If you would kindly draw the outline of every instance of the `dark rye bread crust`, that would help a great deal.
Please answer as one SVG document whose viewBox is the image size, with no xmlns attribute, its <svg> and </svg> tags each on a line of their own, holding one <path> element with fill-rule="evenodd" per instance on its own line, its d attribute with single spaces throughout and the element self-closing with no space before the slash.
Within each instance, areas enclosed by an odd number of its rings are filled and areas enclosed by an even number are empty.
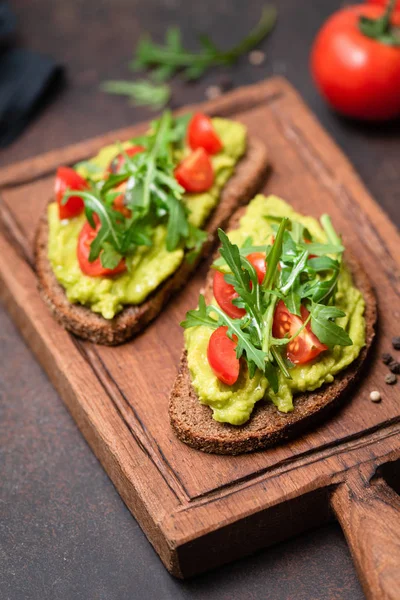
<svg viewBox="0 0 400 600">
<path fill-rule="evenodd" d="M 78 336 L 98 344 L 117 345 L 130 339 L 156 317 L 173 292 L 183 286 L 202 258 L 207 255 L 214 240 L 218 227 L 223 227 L 237 207 L 247 203 L 263 184 L 268 167 L 267 153 L 264 145 L 257 139 L 249 138 L 245 156 L 239 162 L 234 173 L 222 190 L 220 201 L 207 222 L 206 229 L 209 234 L 208 242 L 204 244 L 201 254 L 195 262 L 190 265 L 184 260 L 178 270 L 158 287 L 142 304 L 127 306 L 112 320 L 108 320 L 93 312 L 86 306 L 69 303 L 63 288 L 57 281 L 48 258 L 48 230 L 47 213 L 42 214 L 35 241 L 35 262 L 41 296 L 49 307 L 57 321 L 64 327 Z"/>
<path fill-rule="evenodd" d="M 258 402 L 249 421 L 241 426 L 236 426 L 219 423 L 212 418 L 212 411 L 210 407 L 201 404 L 192 385 L 187 363 L 186 351 L 182 355 L 179 372 L 170 396 L 169 412 L 171 424 L 178 438 L 187 444 L 203 452 L 233 455 L 263 449 L 299 435 L 325 418 L 345 399 L 358 377 L 374 337 L 377 314 L 376 299 L 367 275 L 355 258 L 346 252 L 345 260 L 351 271 L 355 285 L 362 293 L 366 303 L 365 315 L 366 327 L 366 344 L 355 361 L 346 369 L 337 375 L 331 384 L 327 384 L 312 392 L 302 393 L 294 397 L 294 411 L 286 414 L 279 412 L 272 402 L 264 401 Z M 208 300 L 212 294 L 212 271 L 206 279 L 205 295 Z M 236 228 L 244 209 L 239 209 L 230 223 L 230 229 Z"/>
</svg>

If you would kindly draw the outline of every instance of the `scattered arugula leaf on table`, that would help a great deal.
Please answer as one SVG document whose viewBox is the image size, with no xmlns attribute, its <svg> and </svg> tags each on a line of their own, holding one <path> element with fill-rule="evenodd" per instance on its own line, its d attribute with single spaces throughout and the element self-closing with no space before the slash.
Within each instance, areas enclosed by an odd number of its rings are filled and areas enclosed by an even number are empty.
<svg viewBox="0 0 400 600">
<path fill-rule="evenodd" d="M 100 89 L 105 92 L 110 94 L 127 96 L 132 104 L 138 106 L 147 106 L 152 110 L 157 111 L 162 109 L 169 102 L 171 95 L 171 91 L 170 86 L 164 83 L 157 83 L 144 79 L 134 81 L 114 80 L 107 81 L 101 84 Z"/>
<path fill-rule="evenodd" d="M 114 94 L 128 96 L 132 104 L 139 106 L 148 106 L 153 110 L 159 110 L 168 104 L 171 97 L 171 88 L 167 81 L 171 80 L 177 73 L 181 72 L 186 80 L 197 80 L 207 71 L 215 66 L 232 65 L 244 54 L 252 50 L 271 33 L 276 23 L 277 13 L 275 7 L 268 5 L 263 7 L 260 19 L 256 26 L 237 44 L 228 50 L 221 50 L 209 36 L 204 34 L 198 36 L 201 48 L 198 52 L 185 49 L 182 43 L 180 29 L 176 27 L 167 28 L 164 45 L 155 43 L 148 34 L 143 35 L 139 40 L 134 57 L 129 66 L 135 71 L 151 69 L 151 79 L 142 79 L 135 81 L 129 81 L 121 80 L 104 82 L 100 87 L 104 92 Z"/>
</svg>

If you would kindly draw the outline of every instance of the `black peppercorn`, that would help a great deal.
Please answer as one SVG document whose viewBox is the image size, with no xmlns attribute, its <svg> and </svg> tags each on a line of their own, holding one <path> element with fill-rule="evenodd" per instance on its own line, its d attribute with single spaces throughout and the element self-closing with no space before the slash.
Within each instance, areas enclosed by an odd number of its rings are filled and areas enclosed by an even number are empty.
<svg viewBox="0 0 400 600">
<path fill-rule="evenodd" d="M 399 350 L 400 350 L 400 336 L 397 336 L 392 338 L 392 344 L 394 349 Z"/>
<path fill-rule="evenodd" d="M 397 378 L 395 374 L 394 373 L 390 373 L 385 376 L 385 383 L 389 385 L 393 385 L 397 383 Z"/>
<path fill-rule="evenodd" d="M 382 361 L 385 365 L 389 365 L 393 360 L 393 357 L 388 353 L 383 353 L 382 356 Z"/>
<path fill-rule="evenodd" d="M 393 361 L 389 366 L 390 371 L 395 374 L 400 374 L 400 363 Z"/>
</svg>

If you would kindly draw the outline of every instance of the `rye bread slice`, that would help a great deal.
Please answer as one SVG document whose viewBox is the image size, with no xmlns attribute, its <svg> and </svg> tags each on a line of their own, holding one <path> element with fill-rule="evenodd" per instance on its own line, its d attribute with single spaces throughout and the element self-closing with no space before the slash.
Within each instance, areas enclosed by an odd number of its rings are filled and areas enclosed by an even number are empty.
<svg viewBox="0 0 400 600">
<path fill-rule="evenodd" d="M 43 214 L 39 224 L 35 240 L 35 259 L 39 288 L 42 297 L 59 323 L 68 330 L 80 337 L 99 344 L 116 345 L 126 341 L 134 336 L 156 317 L 173 292 L 183 286 L 202 258 L 208 254 L 215 237 L 217 229 L 224 226 L 237 207 L 247 203 L 263 184 L 268 167 L 268 159 L 265 147 L 258 139 L 249 138 L 246 153 L 238 163 L 234 173 L 222 190 L 220 201 L 207 222 L 206 229 L 209 235 L 208 240 L 204 245 L 201 254 L 194 263 L 190 264 L 184 260 L 175 273 L 166 280 L 139 305 L 129 305 L 111 320 L 107 320 L 100 315 L 93 312 L 87 307 L 69 302 L 63 289 L 56 279 L 47 255 L 48 241 L 48 230 L 47 213 Z"/>
<path fill-rule="evenodd" d="M 326 384 L 313 392 L 301 393 L 294 397 L 294 410 L 286 414 L 279 412 L 272 402 L 262 400 L 256 404 L 250 420 L 242 426 L 235 426 L 215 421 L 212 417 L 212 408 L 201 404 L 191 383 L 191 379 L 187 363 L 186 351 L 182 354 L 179 372 L 170 395 L 169 412 L 171 424 L 178 438 L 183 442 L 194 448 L 210 453 L 233 455 L 263 449 L 299 435 L 325 418 L 341 403 L 345 401 L 358 377 L 374 338 L 377 315 L 376 299 L 368 278 L 362 267 L 350 253 L 346 251 L 345 256 L 346 263 L 351 271 L 355 285 L 362 293 L 365 300 L 366 344 L 355 361 L 346 369 L 339 373 L 331 384 Z M 212 284 L 213 274 L 210 270 L 206 281 L 205 292 L 206 301 L 212 297 Z M 236 227 L 244 209 L 239 209 L 230 222 L 230 230 Z"/>
</svg>

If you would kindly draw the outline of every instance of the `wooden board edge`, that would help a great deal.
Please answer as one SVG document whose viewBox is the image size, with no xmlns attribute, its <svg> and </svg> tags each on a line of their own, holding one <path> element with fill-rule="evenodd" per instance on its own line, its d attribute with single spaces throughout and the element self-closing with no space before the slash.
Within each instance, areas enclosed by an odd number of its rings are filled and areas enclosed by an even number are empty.
<svg viewBox="0 0 400 600">
<path fill-rule="evenodd" d="M 178 572 L 176 550 L 162 531 L 158 497 L 162 490 L 163 503 L 162 507 L 165 512 L 173 513 L 179 502 L 159 471 L 146 455 L 145 450 L 138 444 L 132 445 L 133 436 L 129 432 L 125 422 L 110 402 L 107 406 L 107 420 L 101 418 L 96 407 L 92 406 L 84 390 L 74 388 L 64 374 L 72 363 L 78 364 L 82 385 L 90 379 L 87 372 L 88 368 L 69 334 L 58 325 L 47 310 L 43 311 L 43 304 L 36 287 L 35 276 L 25 261 L 10 244 L 0 226 L 0 253 L 3 258 L 0 268 L 0 298 L 23 337 L 55 387 L 82 434 L 119 493 L 126 505 L 137 521 L 169 572 Z M 135 489 L 134 484 L 138 479 L 133 473 L 141 469 L 146 474 L 145 481 L 150 471 L 157 484 L 157 490 Z M 52 328 L 65 341 L 57 344 L 57 350 L 52 353 L 49 349 Z M 16 271 L 25 279 L 25 285 L 20 287 L 13 276 Z M 67 363 L 60 347 L 68 345 L 68 358 Z M 99 387 L 97 397 L 104 393 L 99 383 L 95 381 Z M 25 310 L 20 307 L 24 302 Z M 101 419 L 102 427 L 98 426 Z"/>
<path fill-rule="evenodd" d="M 282 78 L 280 82 L 280 88 L 282 92 L 282 100 L 279 105 L 279 119 L 290 127 L 290 123 L 294 123 L 293 114 L 298 111 L 300 105 L 303 109 L 304 117 L 295 127 L 301 131 L 302 136 L 314 154 L 315 160 L 310 155 L 308 163 L 314 172 L 318 171 L 317 161 L 326 154 L 334 158 L 334 167 L 323 164 L 325 172 L 319 174 L 318 180 L 331 191 L 335 189 L 336 195 L 340 194 L 342 181 L 346 181 L 346 187 L 350 189 L 352 199 L 360 205 L 360 198 L 363 199 L 362 208 L 367 214 L 370 220 L 375 222 L 375 229 L 386 232 L 384 242 L 390 250 L 391 255 L 400 269 L 400 258 L 398 250 L 400 246 L 400 230 L 391 220 L 387 213 L 374 199 L 348 158 L 323 126 L 299 93 L 287 80 Z M 296 130 L 286 131 L 286 136 L 291 138 L 293 144 L 298 144 L 296 138 Z M 400 271 L 395 275 L 400 283 Z M 368 243 L 368 236 L 365 242 Z"/>
</svg>

